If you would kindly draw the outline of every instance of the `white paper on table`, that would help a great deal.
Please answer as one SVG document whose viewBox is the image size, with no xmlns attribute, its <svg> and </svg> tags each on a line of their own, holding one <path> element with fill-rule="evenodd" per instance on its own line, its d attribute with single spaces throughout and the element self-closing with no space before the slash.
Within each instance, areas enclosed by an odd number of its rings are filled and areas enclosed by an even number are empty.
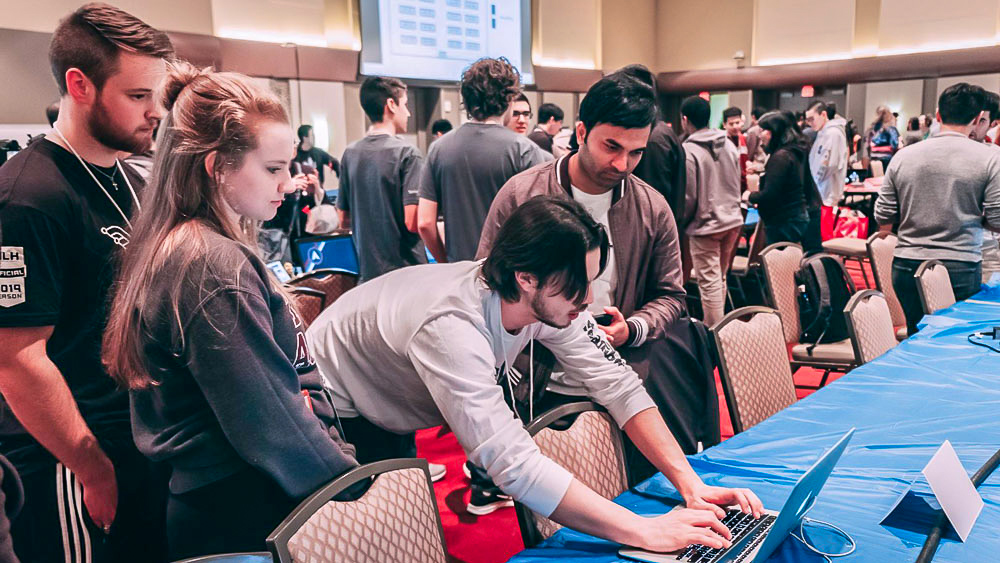
<svg viewBox="0 0 1000 563">
<path fill-rule="evenodd" d="M 922 471 L 934 494 L 962 541 L 966 540 L 985 503 L 973 485 L 971 480 L 950 442 L 946 440 L 934 455 Z"/>
</svg>

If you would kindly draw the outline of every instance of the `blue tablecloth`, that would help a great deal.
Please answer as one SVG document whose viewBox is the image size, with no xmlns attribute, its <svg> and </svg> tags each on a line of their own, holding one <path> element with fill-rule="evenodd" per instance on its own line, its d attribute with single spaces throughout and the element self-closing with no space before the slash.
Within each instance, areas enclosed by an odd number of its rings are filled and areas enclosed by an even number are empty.
<svg viewBox="0 0 1000 563">
<path fill-rule="evenodd" d="M 879 525 L 893 503 L 914 479 L 944 440 L 950 440 L 971 476 L 1000 446 L 1000 354 L 967 342 L 968 333 L 1000 325 L 1000 288 L 986 288 L 971 299 L 924 319 L 920 332 L 885 355 L 861 367 L 756 426 L 719 445 L 689 458 L 694 469 L 708 484 L 752 488 L 768 508 L 779 510 L 797 479 L 847 428 L 857 427 L 856 433 L 809 516 L 841 526 L 858 541 L 857 552 L 836 561 L 892 562 L 915 561 L 926 535 Z M 934 561 L 958 563 L 1000 561 L 1000 471 L 978 488 L 986 504 L 966 543 L 944 539 Z M 523 551 L 509 561 L 520 563 L 548 561 L 618 562 L 617 545 L 565 528 L 536 548 Z M 661 514 L 680 497 L 662 475 L 656 475 L 615 500 L 639 514 Z M 823 561 L 793 540 L 787 540 L 768 561 L 785 563 Z M 831 552 L 842 548 L 829 536 L 820 539 Z"/>
</svg>

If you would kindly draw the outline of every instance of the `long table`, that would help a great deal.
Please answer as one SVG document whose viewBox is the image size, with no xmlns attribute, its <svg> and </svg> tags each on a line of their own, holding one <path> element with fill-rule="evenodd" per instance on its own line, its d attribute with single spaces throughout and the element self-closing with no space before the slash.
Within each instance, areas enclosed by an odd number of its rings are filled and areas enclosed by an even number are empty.
<svg viewBox="0 0 1000 563">
<path fill-rule="evenodd" d="M 835 561 L 896 562 L 915 561 L 926 535 L 879 525 L 895 500 L 915 478 L 943 441 L 949 439 L 970 475 L 1000 447 L 1000 353 L 968 343 L 968 334 L 1000 325 L 1000 288 L 994 287 L 923 320 L 920 332 L 883 356 L 859 368 L 754 427 L 689 459 L 696 472 L 709 484 L 753 488 L 767 508 L 780 509 L 797 478 L 851 426 L 858 430 L 808 516 L 841 526 L 857 540 L 857 552 Z M 944 539 L 934 561 L 959 563 L 1000 561 L 1000 471 L 978 488 L 986 504 L 966 543 Z M 515 563 L 561 561 L 598 563 L 628 561 L 618 557 L 615 544 L 565 528 L 535 548 L 526 550 L 509 560 Z M 666 479 L 658 474 L 617 498 L 615 502 L 643 515 L 662 514 L 681 498 Z M 768 561 L 804 563 L 823 560 L 789 538 Z M 812 534 L 829 551 L 839 551 L 842 546 L 832 535 Z"/>
</svg>

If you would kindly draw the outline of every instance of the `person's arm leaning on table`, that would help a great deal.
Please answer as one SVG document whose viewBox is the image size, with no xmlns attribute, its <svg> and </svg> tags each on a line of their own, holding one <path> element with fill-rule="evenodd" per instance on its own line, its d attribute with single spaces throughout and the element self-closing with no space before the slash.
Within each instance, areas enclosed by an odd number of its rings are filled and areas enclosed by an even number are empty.
<svg viewBox="0 0 1000 563">
<path fill-rule="evenodd" d="M 721 506 L 737 505 L 744 511 L 759 517 L 764 509 L 756 495 L 748 489 L 733 489 L 706 485 L 694 471 L 636 374 L 608 343 L 590 315 L 584 313 L 567 329 L 541 328 L 537 339 L 549 348 L 566 371 L 566 381 L 587 391 L 588 396 L 606 408 L 647 459 L 671 481 L 683 498 L 688 509 L 650 519 L 633 514 L 621 515 L 622 520 L 610 526 L 605 518 L 617 519 L 617 509 L 594 510 L 600 501 L 590 497 L 594 492 L 570 489 L 552 515 L 552 519 L 593 535 L 656 551 L 670 551 L 694 542 L 717 547 L 722 544 L 703 541 L 705 537 L 714 539 L 708 528 L 718 531 L 718 520 L 726 515 Z M 608 535 L 620 525 L 626 530 L 619 538 Z M 723 536 L 730 538 L 727 529 Z"/>
</svg>

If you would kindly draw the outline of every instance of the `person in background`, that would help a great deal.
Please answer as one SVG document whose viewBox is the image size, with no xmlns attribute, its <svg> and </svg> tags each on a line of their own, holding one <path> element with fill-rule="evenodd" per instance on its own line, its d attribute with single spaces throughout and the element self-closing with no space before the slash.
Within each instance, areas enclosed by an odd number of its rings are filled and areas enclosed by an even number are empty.
<svg viewBox="0 0 1000 563">
<path fill-rule="evenodd" d="M 725 513 L 719 506 L 737 505 L 747 513 L 760 514 L 760 502 L 750 490 L 709 487 L 695 474 L 633 369 L 620 357 L 587 309 L 597 293 L 591 287 L 607 267 L 609 245 L 605 229 L 580 203 L 565 196 L 534 197 L 517 208 L 498 230 L 485 260 L 403 268 L 354 288 L 320 314 L 306 335 L 339 410 L 346 440 L 356 445 L 360 462 L 399 456 L 392 446 L 398 435 L 447 423 L 472 462 L 485 469 L 502 490 L 537 513 L 563 525 L 616 542 L 657 551 L 670 551 L 695 542 L 716 547 L 728 544 L 729 532 L 715 520 Z M 604 407 L 644 455 L 681 490 L 687 509 L 656 517 L 640 517 L 594 492 L 541 452 L 503 396 L 513 388 L 511 364 L 520 352 L 536 345 L 545 345 L 566 371 L 566 383 Z M 640 153 L 596 144 L 601 160 L 612 156 L 616 170 L 600 177 L 610 184 L 616 175 L 633 188 L 635 180 L 625 178 L 622 169 L 632 166 Z M 629 134 L 629 147 L 644 143 L 648 125 Z M 555 164 L 545 164 L 525 174 L 550 177 Z M 595 129 L 589 135 L 594 142 L 606 136 Z M 585 125 L 577 125 L 577 136 L 583 138 Z"/>
<path fill-rule="evenodd" d="M 764 144 L 760 140 L 760 128 L 757 121 L 768 111 L 765 108 L 758 106 L 752 110 L 750 123 L 745 132 L 747 141 L 748 157 L 753 171 L 758 172 L 763 171 L 763 165 L 766 159 L 764 148 Z"/>
<path fill-rule="evenodd" d="M 46 136 L 12 157 L 0 170 L 0 259 L 3 263 L 6 289 L 0 298 L 0 451 L 16 468 L 24 483 L 24 509 L 11 526 L 15 552 L 24 563 L 87 561 L 98 563 L 142 560 L 157 562 L 166 560 L 163 518 L 165 483 L 161 470 L 137 451 L 129 420 L 129 396 L 112 381 L 100 360 L 101 343 L 119 251 L 128 245 L 132 232 L 131 216 L 145 183 L 131 167 L 118 161 L 118 154 L 144 152 L 152 143 L 153 129 L 163 114 L 157 96 L 173 51 L 169 37 L 126 12 L 105 4 L 87 3 L 60 21 L 51 38 L 48 60 L 61 95 L 59 116 Z"/>
<path fill-rule="evenodd" d="M 985 227 L 1000 231 L 1000 150 L 972 140 L 969 136 L 987 105 L 986 92 L 982 88 L 962 82 L 947 88 L 939 97 L 937 117 L 941 124 L 940 132 L 898 154 L 887 169 L 875 208 L 875 215 L 882 231 L 897 231 L 898 241 L 894 254 L 892 274 L 893 286 L 905 314 L 909 335 L 916 332 L 918 322 L 923 315 L 914 277 L 915 272 L 922 262 L 933 259 L 941 261 L 947 269 L 955 298 L 961 302 L 979 291 L 982 278 L 981 250 Z"/>
<path fill-rule="evenodd" d="M 832 207 L 839 203 L 843 194 L 847 175 L 848 155 L 848 144 L 845 131 L 846 119 L 837 116 L 823 101 L 814 101 L 806 111 L 806 121 L 817 134 L 809 153 L 809 169 L 818 190 L 823 206 Z M 830 113 L 834 114 L 833 118 L 829 117 Z"/>
<path fill-rule="evenodd" d="M 516 133 L 522 135 L 527 135 L 532 113 L 530 103 L 526 95 L 522 92 L 514 98 L 511 104 L 509 115 L 505 116 L 506 121 L 505 126 Z"/>
<path fill-rule="evenodd" d="M 130 393 L 133 435 L 142 454 L 170 468 L 169 495 L 165 512 L 169 560 L 229 552 L 261 551 L 268 534 L 309 494 L 358 463 L 333 427 L 334 411 L 305 340 L 304 325 L 288 295 L 257 255 L 253 224 L 271 218 L 286 193 L 296 188 L 288 169 L 293 156 L 291 127 L 281 101 L 240 74 L 210 72 L 179 61 L 171 67 L 162 98 L 167 111 L 155 175 L 145 195 L 121 269 L 103 343 L 102 358 L 113 379 Z M 146 551 L 135 551 L 121 562 L 141 560 Z"/>
<path fill-rule="evenodd" d="M 442 118 L 435 121 L 432 125 L 431 131 L 432 137 L 432 142 L 438 139 L 453 129 L 453 127 L 450 121 Z"/>
<path fill-rule="evenodd" d="M 506 59 L 483 58 L 471 64 L 463 74 L 460 88 L 464 105 L 470 120 L 431 145 L 420 186 L 418 210 L 418 232 L 437 262 L 469 260 L 474 257 L 485 218 L 494 197 L 505 182 L 516 173 L 553 158 L 524 136 L 505 128 L 503 122 L 512 102 L 520 92 L 520 74 Z M 445 244 L 438 230 L 439 210 L 444 220 Z"/>
<path fill-rule="evenodd" d="M 686 138 L 683 144 L 686 156 L 686 188 L 684 221 L 693 276 L 698 284 L 705 325 L 712 326 L 724 317 L 726 289 L 726 277 L 743 223 L 743 218 L 740 206 L 741 192 L 740 155 L 737 148 L 727 140 L 727 131 L 708 128 L 711 111 L 710 103 L 699 96 L 690 96 L 681 103 L 681 122 Z M 733 124 L 733 128 L 739 134 L 739 124 Z"/>
<path fill-rule="evenodd" d="M 744 117 L 742 110 L 737 107 L 731 107 L 724 110 L 722 116 L 723 123 L 722 124 L 728 139 L 736 148 L 739 155 L 740 181 L 741 193 L 747 189 L 747 164 L 749 161 L 749 153 L 745 136 L 742 132 Z"/>
<path fill-rule="evenodd" d="M 55 123 L 58 118 L 60 105 L 58 100 L 47 106 L 45 111 L 47 122 L 51 128 Z"/>
<path fill-rule="evenodd" d="M 366 136 L 347 147 L 342 157 L 340 187 L 337 203 L 341 228 L 351 228 L 360 267 L 360 281 L 366 281 L 398 268 L 427 262 L 423 244 L 417 234 L 417 211 L 419 184 L 423 169 L 423 159 L 417 148 L 404 142 L 398 135 L 406 132 L 409 116 L 407 86 L 396 78 L 368 77 L 360 88 L 361 105 L 372 124 Z"/>
<path fill-rule="evenodd" d="M 989 91 L 984 90 L 985 101 L 984 106 L 984 110 L 980 115 L 970 134 L 970 138 L 975 141 L 986 143 L 992 145 L 994 141 L 989 135 L 989 131 L 997 125 L 998 120 L 1000 120 L 1000 95 Z"/>
<path fill-rule="evenodd" d="M 674 129 L 662 119 L 659 113 L 653 126 L 642 158 L 633 173 L 652 187 L 666 199 L 677 225 L 683 245 L 684 227 L 682 220 L 684 213 L 684 201 L 686 185 L 686 171 L 684 150 Z M 646 66 L 636 64 L 624 67 L 618 71 L 630 75 L 649 86 L 656 93 L 656 79 Z"/>
<path fill-rule="evenodd" d="M 564 116 L 563 110 L 553 103 L 544 103 L 539 107 L 538 116 L 538 121 L 535 128 L 527 137 L 534 142 L 541 148 L 550 154 L 554 154 L 553 141 L 555 135 L 559 133 L 563 126 Z"/>
<path fill-rule="evenodd" d="M 895 126 L 895 118 L 892 111 L 886 106 L 880 105 L 876 110 L 876 117 L 866 132 L 863 145 L 869 158 L 881 161 L 886 169 L 899 145 L 899 133 Z"/>
<path fill-rule="evenodd" d="M 310 170 L 318 176 L 320 187 L 325 185 L 327 169 L 331 170 L 338 178 L 340 173 L 340 164 L 338 160 L 322 149 L 315 145 L 315 133 L 312 125 L 305 124 L 298 127 L 297 134 L 299 141 L 292 167 L 292 175 L 303 174 L 308 174 Z"/>
<path fill-rule="evenodd" d="M 788 242 L 803 244 L 809 224 L 807 209 L 807 186 L 814 191 L 808 168 L 809 143 L 799 131 L 791 115 L 775 111 L 763 115 L 758 123 L 761 129 L 760 135 L 766 151 L 769 155 L 759 191 L 745 193 L 744 197 L 752 204 L 757 206 L 764 229 L 767 243 Z"/>
<path fill-rule="evenodd" d="M 925 135 L 923 129 L 923 123 L 924 115 L 912 117 L 908 120 L 906 130 L 900 142 L 900 148 L 912 145 L 925 139 Z"/>
</svg>

